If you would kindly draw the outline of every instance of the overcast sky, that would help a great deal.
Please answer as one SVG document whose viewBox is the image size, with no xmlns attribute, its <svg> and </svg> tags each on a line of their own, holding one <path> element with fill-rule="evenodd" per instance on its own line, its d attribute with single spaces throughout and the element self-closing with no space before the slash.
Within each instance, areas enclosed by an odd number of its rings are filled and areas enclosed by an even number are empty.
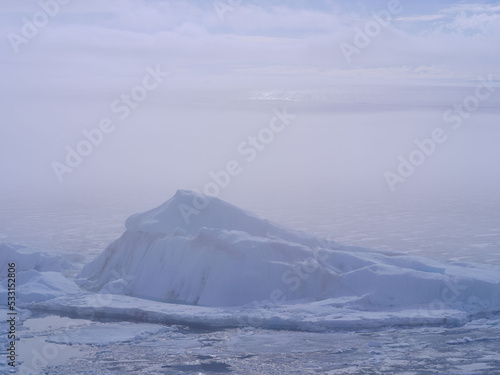
<svg viewBox="0 0 500 375">
<path fill-rule="evenodd" d="M 241 165 L 243 171 L 228 191 L 251 185 L 263 190 L 274 184 L 296 184 L 298 174 L 312 186 L 367 186 L 388 190 L 382 173 L 396 168 L 398 155 L 411 153 L 413 139 L 425 137 L 442 122 L 443 109 L 463 99 L 468 91 L 461 86 L 474 88 L 480 76 L 497 80 L 500 75 L 500 2 L 414 1 L 299 1 L 243 1 L 77 0 L 4 0 L 0 6 L 0 98 L 2 118 L 0 126 L 0 191 L 57 191 L 133 187 L 139 189 L 203 188 L 211 172 L 224 168 L 229 160 L 246 161 L 236 148 L 250 136 L 268 125 L 274 115 L 273 106 L 283 109 L 283 101 L 251 109 L 245 100 L 270 95 L 293 96 L 293 100 L 326 96 L 330 107 L 326 114 L 291 106 L 296 115 L 292 129 L 279 135 L 253 163 Z M 415 177 L 415 186 L 453 168 L 477 170 L 477 165 L 497 157 L 492 141 L 495 125 L 495 100 L 488 101 L 487 110 L 474 112 L 475 123 L 481 123 L 484 131 L 468 145 L 461 143 L 470 136 L 464 130 L 442 153 L 424 165 L 429 174 Z M 67 166 L 67 147 L 75 149 L 87 133 L 107 119 L 112 121 L 102 139 L 76 167 L 55 172 L 54 161 Z M 380 104 L 422 104 L 406 113 L 367 113 L 362 104 L 376 106 Z M 415 85 L 440 89 L 417 91 L 403 100 L 400 91 L 387 89 L 387 85 Z M 122 95 L 129 95 L 139 84 L 148 88 L 135 90 L 137 95 L 146 93 L 142 102 L 129 105 L 130 112 L 123 109 Z M 341 108 L 360 102 L 362 113 L 345 114 Z M 442 106 L 433 115 L 422 108 L 435 102 Z M 492 175 L 484 168 L 476 180 Z M 453 177 L 449 184 L 456 184 L 466 177 Z M 399 122 L 399 127 L 388 126 L 388 122 Z"/>
</svg>

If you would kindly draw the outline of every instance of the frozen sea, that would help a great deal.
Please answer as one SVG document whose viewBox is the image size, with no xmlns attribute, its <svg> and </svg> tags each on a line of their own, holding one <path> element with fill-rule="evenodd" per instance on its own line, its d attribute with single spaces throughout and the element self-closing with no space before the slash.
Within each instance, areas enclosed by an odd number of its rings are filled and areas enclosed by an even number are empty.
<svg viewBox="0 0 500 375">
<path fill-rule="evenodd" d="M 22 363 L 19 374 L 215 374 L 219 373 L 260 374 L 500 374 L 500 315 L 478 317 L 463 326 L 426 326 L 374 329 L 336 330 L 322 333 L 250 328 L 209 329 L 201 326 L 163 325 L 132 321 L 90 320 L 83 317 L 56 315 L 40 311 L 33 311 L 22 319 L 18 350 Z M 407 201 L 361 199 L 354 201 L 301 201 L 292 207 L 276 202 L 236 202 L 241 206 L 252 210 L 261 216 L 292 228 L 307 231 L 345 243 L 373 248 L 394 250 L 434 258 L 500 265 L 500 202 L 488 197 L 483 200 L 449 198 L 430 201 L 423 198 Z M 64 254 L 83 265 L 92 259 L 124 231 L 123 223 L 129 215 L 155 206 L 160 202 L 154 198 L 133 199 L 83 197 L 79 200 L 70 199 L 18 201 L 11 199 L 0 202 L 0 241 L 32 246 L 47 252 Z M 0 373 L 8 373 L 3 352 Z M 42 353 L 41 357 L 32 353 Z"/>
</svg>

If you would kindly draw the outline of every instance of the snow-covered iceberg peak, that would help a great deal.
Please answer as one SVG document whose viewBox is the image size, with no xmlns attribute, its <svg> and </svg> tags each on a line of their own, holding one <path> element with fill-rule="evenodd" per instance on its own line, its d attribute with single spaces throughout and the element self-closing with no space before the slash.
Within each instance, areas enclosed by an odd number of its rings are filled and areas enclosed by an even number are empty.
<svg viewBox="0 0 500 375">
<path fill-rule="evenodd" d="M 178 190 L 173 197 L 158 207 L 143 213 L 133 215 L 127 219 L 125 225 L 129 233 L 140 232 L 147 233 L 151 235 L 170 235 L 176 233 L 184 233 L 188 235 L 198 235 L 201 228 L 219 229 L 229 231 L 240 231 L 256 237 L 272 237 L 290 240 L 295 242 L 311 244 L 316 239 L 310 235 L 284 228 L 267 220 L 261 218 L 256 215 L 217 198 L 186 190 Z"/>
<path fill-rule="evenodd" d="M 356 311 L 399 309 L 439 303 L 442 308 L 463 312 L 500 311 L 500 273 L 498 267 L 444 262 L 396 253 L 371 250 L 340 245 L 305 233 L 285 228 L 217 199 L 186 191 L 178 191 L 172 198 L 159 207 L 147 212 L 130 217 L 126 223 L 127 231 L 117 240 L 110 244 L 100 256 L 84 267 L 77 278 L 80 285 L 87 289 L 104 293 L 122 294 L 159 301 L 214 306 L 239 306 L 257 303 L 289 303 L 295 301 L 323 301 L 333 309 L 340 308 Z"/>
<path fill-rule="evenodd" d="M 174 196 L 163 204 L 147 212 L 133 215 L 126 220 L 126 227 L 129 232 L 144 232 L 152 234 L 171 234 L 178 228 L 189 234 L 195 234 L 203 227 L 217 228 L 221 229 L 250 231 L 252 235 L 264 235 L 266 230 L 264 221 L 252 214 L 214 197 L 209 197 L 192 191 L 182 190 L 178 190 Z"/>
</svg>

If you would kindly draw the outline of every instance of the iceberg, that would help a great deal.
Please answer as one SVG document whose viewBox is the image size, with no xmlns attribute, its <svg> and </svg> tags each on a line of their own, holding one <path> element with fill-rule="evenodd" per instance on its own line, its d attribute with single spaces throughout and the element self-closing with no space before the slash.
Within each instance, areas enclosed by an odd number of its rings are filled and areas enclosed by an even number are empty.
<svg viewBox="0 0 500 375">
<path fill-rule="evenodd" d="M 207 197 L 195 192 L 179 190 L 170 200 L 153 210 L 131 216 L 126 222 L 126 232 L 103 251 L 95 260 L 84 266 L 74 281 L 88 292 L 117 296 L 109 299 L 116 302 L 115 308 L 108 306 L 100 312 L 121 310 L 124 315 L 155 316 L 154 321 L 178 316 L 180 321 L 200 320 L 200 314 L 215 325 L 225 324 L 238 325 L 251 321 L 257 310 L 261 326 L 307 329 L 316 326 L 326 328 L 385 324 L 464 323 L 468 317 L 480 313 L 500 312 L 500 268 L 488 265 L 441 261 L 403 254 L 344 245 L 280 226 L 214 197 Z M 45 305 L 72 312 L 70 302 L 56 299 Z M 80 309 L 93 298 L 81 296 L 73 301 Z M 143 299 L 142 308 L 133 305 Z"/>
<path fill-rule="evenodd" d="M 21 245 L 9 243 L 0 243 L 0 280 L 7 277 L 8 263 L 15 263 L 17 272 L 32 270 L 43 272 L 51 271 L 64 273 L 76 270 L 76 265 L 69 261 L 63 256 L 59 254 L 52 254 L 44 253 L 36 249 Z"/>
<path fill-rule="evenodd" d="M 59 297 L 81 292 L 80 288 L 76 285 L 73 279 L 65 276 L 71 274 L 77 269 L 76 265 L 66 260 L 64 256 L 57 254 L 48 254 L 32 248 L 20 245 L 9 243 L 0 243 L 0 299 L 7 301 L 9 286 L 15 284 L 16 302 L 17 305 L 35 302 L 40 302 Z M 8 271 L 10 262 L 15 264 L 15 279 L 8 278 Z"/>
<path fill-rule="evenodd" d="M 73 280 L 67 278 L 58 272 L 39 272 L 35 270 L 30 270 L 19 272 L 16 277 L 16 293 L 18 305 L 34 302 L 39 302 L 51 299 L 81 292 L 80 288 L 77 286 Z M 8 280 L 4 279 L 0 284 L 0 297 L 7 301 L 8 289 Z"/>
</svg>

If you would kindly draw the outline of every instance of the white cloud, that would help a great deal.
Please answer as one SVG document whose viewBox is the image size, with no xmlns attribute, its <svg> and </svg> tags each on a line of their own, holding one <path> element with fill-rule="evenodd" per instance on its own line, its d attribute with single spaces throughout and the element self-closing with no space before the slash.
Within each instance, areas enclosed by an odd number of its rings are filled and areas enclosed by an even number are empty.
<svg viewBox="0 0 500 375">
<path fill-rule="evenodd" d="M 500 12 L 500 4 L 457 4 L 450 7 L 446 8 L 441 11 L 444 13 L 449 13 L 451 14 L 463 12 L 484 13 L 489 13 Z"/>
<path fill-rule="evenodd" d="M 6 82 L 10 82 L 21 91 L 28 86 L 33 90 L 49 86 L 53 90 L 68 84 L 70 90 L 90 90 L 97 84 L 105 88 L 124 79 L 133 79 L 144 66 L 159 62 L 181 76 L 225 76 L 253 74 L 265 81 L 273 74 L 304 76 L 312 74 L 330 79 L 341 76 L 360 77 L 367 72 L 375 77 L 380 75 L 413 78 L 418 67 L 447 67 L 440 72 L 447 77 L 465 77 L 477 76 L 478 72 L 499 72 L 498 61 L 500 53 L 495 47 L 500 34 L 498 6 L 458 4 L 433 14 L 409 15 L 402 14 L 387 27 L 358 55 L 354 55 L 352 64 L 347 63 L 339 48 L 340 42 L 353 43 L 357 31 L 372 19 L 371 15 L 362 17 L 358 14 L 281 6 L 254 5 L 244 2 L 226 15 L 222 21 L 211 6 L 202 7 L 193 2 L 171 1 L 147 1 L 115 0 L 104 2 L 91 0 L 84 2 L 71 2 L 27 45 L 16 56 L 5 39 L 0 48 L 0 63 Z M 5 35 L 10 31 L 20 32 L 22 25 L 19 10 L 27 11 L 27 17 L 38 9 L 36 3 L 11 5 L 1 10 L 2 17 L 15 14 L 14 22 L 3 26 L 0 32 Z M 440 74 L 436 69 L 424 71 L 427 76 L 436 76 Z M 452 9 L 464 11 L 453 16 Z M 463 13 L 467 10 L 484 13 Z"/>
<path fill-rule="evenodd" d="M 453 19 L 454 20 L 445 26 L 452 30 L 457 30 L 463 32 L 492 33 L 500 31 L 500 14 L 484 14 L 486 13 L 468 15 L 462 12 Z"/>
<path fill-rule="evenodd" d="M 445 18 L 446 16 L 442 14 L 432 14 L 428 15 L 408 16 L 402 17 L 398 17 L 397 19 L 398 21 L 411 22 L 418 22 L 433 21 Z"/>
</svg>

